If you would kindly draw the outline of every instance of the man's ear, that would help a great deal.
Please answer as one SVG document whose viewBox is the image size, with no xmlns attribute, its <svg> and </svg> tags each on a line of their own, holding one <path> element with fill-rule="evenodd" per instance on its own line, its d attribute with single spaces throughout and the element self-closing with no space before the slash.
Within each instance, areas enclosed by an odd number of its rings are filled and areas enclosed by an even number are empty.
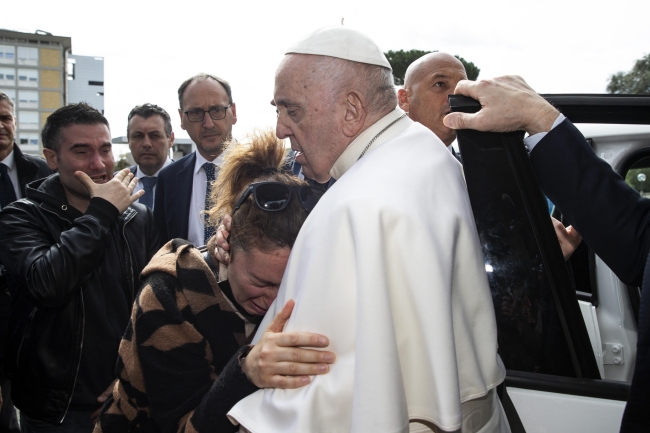
<svg viewBox="0 0 650 433">
<path fill-rule="evenodd" d="M 237 121 L 236 106 L 237 105 L 233 102 L 230 108 L 231 108 L 232 114 L 232 122 L 233 126 Z"/>
<path fill-rule="evenodd" d="M 361 95 L 355 91 L 349 91 L 345 101 L 345 114 L 343 128 L 344 135 L 348 137 L 353 137 L 357 135 L 359 131 L 364 125 L 367 113 Z"/>
<path fill-rule="evenodd" d="M 409 100 L 411 95 L 411 91 L 403 88 L 399 89 L 397 94 L 398 96 L 398 100 L 399 106 L 403 111 L 408 112 L 409 110 L 409 104 L 410 104 Z"/>
<path fill-rule="evenodd" d="M 172 148 L 174 143 L 175 136 L 173 131 L 172 130 L 170 137 L 169 136 L 170 140 L 169 148 Z"/>
<path fill-rule="evenodd" d="M 184 120 L 183 113 L 181 109 L 178 109 L 179 115 L 180 115 L 181 127 L 184 130 L 186 130 L 186 128 L 184 124 Z"/>
<path fill-rule="evenodd" d="M 42 150 L 48 165 L 53 171 L 57 171 L 58 169 L 58 160 L 56 152 L 53 149 L 45 148 Z"/>
</svg>

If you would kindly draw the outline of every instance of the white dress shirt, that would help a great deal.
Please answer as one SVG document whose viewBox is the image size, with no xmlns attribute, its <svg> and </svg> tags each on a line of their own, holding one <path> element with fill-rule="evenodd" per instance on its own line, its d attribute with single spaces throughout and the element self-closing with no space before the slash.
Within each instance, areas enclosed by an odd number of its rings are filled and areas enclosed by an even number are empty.
<svg viewBox="0 0 650 433">
<path fill-rule="evenodd" d="M 206 160 L 197 150 L 196 155 L 196 160 L 194 169 L 192 193 L 189 212 L 188 231 L 188 240 L 194 245 L 198 247 L 204 245 L 204 225 L 203 212 L 205 208 L 205 199 L 207 187 L 207 177 L 203 168 L 203 164 L 210 161 Z M 211 162 L 217 167 L 216 176 L 223 163 L 227 149 Z"/>
<path fill-rule="evenodd" d="M 18 175 L 14 154 L 13 148 L 10 153 L 4 160 L 0 161 L 3 164 L 7 166 L 9 176 L 13 185 L 16 197 L 18 199 L 22 198 L 19 182 Z"/>
<path fill-rule="evenodd" d="M 142 177 L 148 177 L 141 169 L 139 165 L 136 166 L 136 171 L 133 175 L 138 178 L 138 182 L 133 192 L 134 194 L 143 189 Z M 172 163 L 172 160 L 168 157 L 163 165 L 152 177 L 157 177 L 161 170 L 167 166 Z M 156 187 L 158 186 L 153 186 L 153 195 L 155 198 Z M 136 201 L 139 202 L 139 200 Z M 155 204 L 155 199 L 154 202 Z M 152 209 L 153 211 L 153 206 Z"/>
<path fill-rule="evenodd" d="M 529 154 L 531 153 L 534 147 L 545 137 L 548 132 L 542 132 L 529 136 L 524 139 L 524 143 L 527 148 Z M 553 124 L 551 130 L 563 122 L 566 118 L 561 112 Z"/>
</svg>

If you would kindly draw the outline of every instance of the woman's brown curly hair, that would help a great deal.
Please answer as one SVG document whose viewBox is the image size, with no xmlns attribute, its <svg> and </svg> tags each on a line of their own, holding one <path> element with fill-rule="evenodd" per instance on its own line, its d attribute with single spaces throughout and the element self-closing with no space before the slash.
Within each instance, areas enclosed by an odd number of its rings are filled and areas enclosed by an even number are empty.
<svg viewBox="0 0 650 433">
<path fill-rule="evenodd" d="M 293 175 L 282 171 L 286 156 L 286 150 L 282 141 L 278 139 L 272 130 L 256 131 L 241 142 L 233 142 L 228 148 L 224 163 L 212 188 L 211 198 L 213 206 L 208 212 L 211 224 L 217 226 L 225 214 L 231 214 L 237 200 L 252 182 L 274 181 L 297 186 L 309 184 Z M 260 209 L 254 202 L 252 193 L 240 207 L 233 217 L 230 239 L 231 251 L 238 250 L 250 251 L 251 247 L 266 252 L 279 248 L 292 248 L 299 231 L 306 218 L 307 214 L 295 194 L 286 208 L 278 212 L 270 212 Z"/>
</svg>

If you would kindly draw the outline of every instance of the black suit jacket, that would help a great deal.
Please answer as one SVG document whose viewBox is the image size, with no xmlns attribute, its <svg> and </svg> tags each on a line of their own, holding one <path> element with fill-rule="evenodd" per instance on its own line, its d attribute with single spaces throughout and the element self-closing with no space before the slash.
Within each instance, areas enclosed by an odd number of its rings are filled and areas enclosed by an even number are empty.
<svg viewBox="0 0 650 433">
<path fill-rule="evenodd" d="M 18 177 L 21 197 L 26 197 L 26 185 L 31 182 L 51 175 L 53 172 L 49 167 L 44 159 L 23 154 L 19 147 L 14 142 L 14 156 Z M 11 306 L 11 296 L 8 291 L 7 283 L 4 276 L 1 275 L 4 271 L 2 265 L 0 265 L 0 385 L 4 384 L 3 362 L 4 344 L 6 338 L 7 326 L 7 322 Z"/>
<path fill-rule="evenodd" d="M 44 159 L 23 154 L 19 147 L 14 143 L 14 155 L 18 176 L 21 194 L 21 198 L 26 196 L 26 185 L 31 182 L 51 175 L 53 172 L 49 167 Z"/>
<path fill-rule="evenodd" d="M 188 233 L 189 214 L 193 184 L 193 173 L 197 155 L 193 152 L 162 169 L 158 175 L 154 204 L 154 219 L 159 230 L 163 243 L 175 238 L 187 239 Z"/>
<path fill-rule="evenodd" d="M 565 120 L 545 136 L 531 152 L 530 159 L 543 191 L 560 210 L 569 223 L 573 225 L 595 252 L 613 271 L 626 284 L 642 287 L 642 297 L 639 317 L 636 365 L 621 428 L 622 432 L 647 432 L 650 427 L 650 264 L 648 253 L 650 249 L 650 201 L 628 186 L 622 178 L 606 163 L 596 156 L 582 135 L 569 121 Z"/>
</svg>

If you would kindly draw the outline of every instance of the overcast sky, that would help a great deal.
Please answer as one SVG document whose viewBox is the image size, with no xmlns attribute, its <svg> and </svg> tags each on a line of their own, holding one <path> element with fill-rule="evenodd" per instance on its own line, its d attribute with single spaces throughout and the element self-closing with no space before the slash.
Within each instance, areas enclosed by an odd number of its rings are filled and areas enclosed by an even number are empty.
<svg viewBox="0 0 650 433">
<path fill-rule="evenodd" d="M 364 32 L 376 41 L 383 51 L 405 49 L 437 50 L 457 54 L 481 68 L 479 79 L 508 74 L 521 74 L 539 93 L 604 93 L 609 77 L 614 73 L 631 69 L 635 60 L 650 52 L 650 0 L 593 1 L 547 0 L 543 2 L 470 0 L 451 2 L 424 0 L 380 1 L 376 0 L 276 1 L 245 0 L 232 2 L 204 0 L 165 1 L 115 0 L 106 2 L 34 0 L 4 1 L 0 11 L 0 28 L 29 32 L 39 29 L 61 36 L 71 36 L 73 54 L 105 57 L 105 111 L 114 136 L 126 135 L 126 117 L 133 106 L 147 102 L 158 104 L 170 112 L 177 137 L 188 137 L 180 128 L 176 91 L 182 81 L 199 72 L 215 73 L 231 82 L 239 120 L 234 128 L 234 137 L 241 137 L 253 128 L 274 126 L 275 112 L 269 103 L 273 95 L 274 71 L 286 48 L 315 28 L 342 23 Z"/>
</svg>

